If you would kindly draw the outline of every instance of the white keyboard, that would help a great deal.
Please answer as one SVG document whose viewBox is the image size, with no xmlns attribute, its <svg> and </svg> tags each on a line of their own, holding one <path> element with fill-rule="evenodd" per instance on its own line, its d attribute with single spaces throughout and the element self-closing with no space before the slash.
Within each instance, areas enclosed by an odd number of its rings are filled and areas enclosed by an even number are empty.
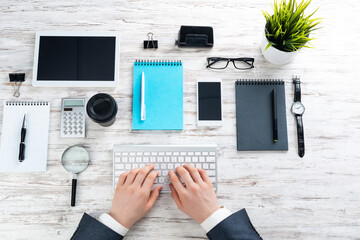
<svg viewBox="0 0 360 240">
<path fill-rule="evenodd" d="M 193 146 L 173 145 L 119 145 L 114 145 L 113 154 L 113 185 L 115 190 L 120 175 L 125 172 L 135 168 L 141 168 L 148 164 L 153 163 L 154 165 L 154 170 L 158 170 L 159 174 L 154 184 L 154 187 L 161 185 L 163 187 L 162 192 L 170 192 L 169 184 L 170 180 L 168 174 L 169 170 L 175 170 L 175 168 L 184 164 L 191 164 L 198 168 L 206 170 L 213 184 L 215 191 L 217 190 L 217 160 L 218 154 L 216 145 L 198 145 Z"/>
</svg>

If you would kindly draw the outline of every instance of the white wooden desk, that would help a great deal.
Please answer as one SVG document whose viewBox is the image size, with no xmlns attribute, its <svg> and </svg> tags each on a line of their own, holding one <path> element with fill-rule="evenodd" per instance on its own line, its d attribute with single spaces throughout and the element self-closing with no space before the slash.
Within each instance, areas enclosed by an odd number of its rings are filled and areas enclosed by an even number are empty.
<svg viewBox="0 0 360 240">
<path fill-rule="evenodd" d="M 261 9 L 270 10 L 271 1 L 263 0 L 243 1 L 229 0 L 225 1 L 199 0 L 167 1 L 163 0 L 143 1 L 88 0 L 84 1 L 67 0 L 31 1 L 0 0 L 0 101 L 12 99 L 12 86 L 8 81 L 8 72 L 26 72 L 26 82 L 21 88 L 21 100 L 51 100 L 51 112 L 48 169 L 46 173 L 0 173 L 0 239 L 70 239 L 84 211 L 96 216 L 110 209 L 112 198 L 112 147 L 114 143 L 174 144 L 217 143 L 221 154 L 218 162 L 219 189 L 218 194 L 219 202 L 233 211 L 246 207 L 254 225 L 264 239 L 359 239 L 360 227 L 360 147 L 360 113 L 359 48 L 360 36 L 359 17 L 360 3 L 356 1 L 314 0 L 311 4 L 311 9 L 321 6 L 316 16 L 325 18 L 321 28 L 316 34 L 315 49 L 303 50 L 292 63 L 281 67 L 273 66 L 265 61 L 259 51 L 259 43 L 264 24 Z M 113 30 L 121 32 L 120 84 L 117 88 L 105 89 L 35 88 L 31 86 L 33 56 L 35 32 L 40 30 L 81 30 L 92 31 Z M 306 151 L 304 159 L 298 158 L 295 120 L 291 113 L 287 111 L 289 146 L 289 151 L 285 153 L 255 152 L 245 153 L 236 151 L 234 80 L 241 78 L 283 78 L 286 82 L 286 103 L 289 110 L 293 100 L 293 88 L 290 77 L 295 73 L 301 74 L 303 100 L 306 110 L 304 116 Z M 184 64 L 184 130 L 180 132 L 130 132 L 132 115 L 132 65 L 135 58 L 166 59 L 181 59 Z M 62 97 L 89 97 L 99 92 L 107 92 L 115 97 L 120 108 L 115 124 L 107 129 L 87 120 L 87 139 L 60 139 L 60 106 Z M 207 239 L 200 226 L 178 210 L 169 195 L 161 195 L 153 210 L 132 228 L 125 239 Z M 224 126 L 219 129 L 201 129 L 196 126 L 196 79 L 216 76 L 223 79 L 224 97 Z M 64 149 L 73 144 L 83 144 L 91 153 L 91 165 L 78 179 L 77 207 L 70 208 L 71 175 L 64 170 L 59 160 Z M 212 50 L 189 49 L 178 49 L 174 44 L 180 25 L 212 25 L 215 32 L 215 46 Z M 236 71 L 231 67 L 218 73 L 205 69 L 206 58 L 210 56 L 254 56 L 256 68 L 250 71 Z M 159 49 L 155 51 L 141 49 L 149 31 L 156 33 L 155 38 L 159 40 Z M 2 125 L 2 104 L 0 105 L 0 120 Z"/>
</svg>

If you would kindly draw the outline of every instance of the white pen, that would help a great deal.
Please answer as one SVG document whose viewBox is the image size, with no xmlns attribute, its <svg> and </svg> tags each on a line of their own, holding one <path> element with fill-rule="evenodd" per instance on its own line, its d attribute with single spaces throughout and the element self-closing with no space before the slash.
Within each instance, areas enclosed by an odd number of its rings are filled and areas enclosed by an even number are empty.
<svg viewBox="0 0 360 240">
<path fill-rule="evenodd" d="M 145 101 L 145 77 L 144 72 L 142 72 L 141 85 L 141 119 L 143 122 L 146 118 Z"/>
</svg>

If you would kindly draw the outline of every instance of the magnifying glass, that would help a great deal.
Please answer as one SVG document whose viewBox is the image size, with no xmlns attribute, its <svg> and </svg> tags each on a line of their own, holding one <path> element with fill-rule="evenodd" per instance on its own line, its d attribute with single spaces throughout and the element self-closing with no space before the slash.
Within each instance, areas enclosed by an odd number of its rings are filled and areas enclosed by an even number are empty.
<svg viewBox="0 0 360 240">
<path fill-rule="evenodd" d="M 77 179 L 77 174 L 83 172 L 88 166 L 90 160 L 88 152 L 83 147 L 77 146 L 72 146 L 68 148 L 67 148 L 62 155 L 61 160 L 63 167 L 69 172 L 73 174 L 72 184 L 71 203 L 71 207 L 75 206 L 76 191 Z"/>
</svg>

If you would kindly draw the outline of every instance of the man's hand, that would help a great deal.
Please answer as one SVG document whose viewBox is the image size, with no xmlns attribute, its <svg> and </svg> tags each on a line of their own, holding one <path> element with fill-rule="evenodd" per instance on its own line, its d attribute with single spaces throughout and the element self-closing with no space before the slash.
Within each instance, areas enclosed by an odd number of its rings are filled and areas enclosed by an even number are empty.
<svg viewBox="0 0 360 240">
<path fill-rule="evenodd" d="M 196 220 L 200 224 L 204 221 L 219 208 L 216 195 L 211 182 L 206 171 L 202 169 L 198 169 L 191 165 L 185 165 L 176 168 L 177 173 L 179 174 L 184 183 L 184 185 L 174 171 L 170 171 L 169 174 L 172 183 L 170 184 L 171 192 L 172 197 L 179 209 L 192 218 Z"/>
<path fill-rule="evenodd" d="M 142 168 L 134 169 L 129 172 L 121 174 L 116 188 L 111 210 L 109 214 L 119 223 L 128 229 L 151 210 L 157 199 L 162 186 L 157 187 L 151 192 L 154 181 L 159 173 L 156 171 L 149 172 L 154 168 L 153 163 Z"/>
</svg>

